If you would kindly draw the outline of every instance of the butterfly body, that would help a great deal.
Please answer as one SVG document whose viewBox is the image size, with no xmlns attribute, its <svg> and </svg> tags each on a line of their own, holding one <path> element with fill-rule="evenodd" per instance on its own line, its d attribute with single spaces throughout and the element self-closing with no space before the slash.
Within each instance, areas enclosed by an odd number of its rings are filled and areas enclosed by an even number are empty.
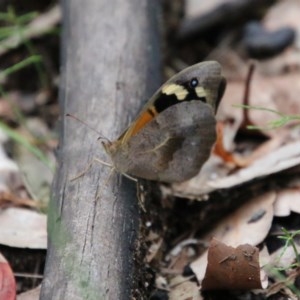
<svg viewBox="0 0 300 300">
<path fill-rule="evenodd" d="M 148 102 L 136 119 L 129 127 L 116 141 L 103 143 L 106 151 L 111 157 L 115 169 L 121 173 L 141 178 L 172 183 L 184 181 L 196 175 L 209 156 L 212 147 L 216 139 L 216 128 L 215 111 L 225 88 L 225 80 L 221 74 L 221 66 L 216 62 L 204 62 L 188 68 L 174 76 L 161 87 Z"/>
</svg>

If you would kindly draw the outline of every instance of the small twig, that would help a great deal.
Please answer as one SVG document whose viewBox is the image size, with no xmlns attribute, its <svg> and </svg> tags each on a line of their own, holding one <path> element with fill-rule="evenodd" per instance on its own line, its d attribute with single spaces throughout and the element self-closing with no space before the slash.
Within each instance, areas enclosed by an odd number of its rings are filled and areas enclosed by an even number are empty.
<svg viewBox="0 0 300 300">
<path fill-rule="evenodd" d="M 243 101 L 244 106 L 249 106 L 250 102 L 250 87 L 255 67 L 254 63 L 251 63 L 249 67 L 249 68 L 246 80 L 245 88 L 244 92 Z M 249 113 L 248 110 L 244 109 L 243 112 L 243 124 L 240 126 L 242 127 L 250 125 L 253 125 L 249 117 Z"/>
<path fill-rule="evenodd" d="M 36 274 L 24 273 L 20 273 L 14 272 L 14 276 L 17 277 L 31 278 L 42 279 L 43 279 L 43 275 Z"/>
</svg>

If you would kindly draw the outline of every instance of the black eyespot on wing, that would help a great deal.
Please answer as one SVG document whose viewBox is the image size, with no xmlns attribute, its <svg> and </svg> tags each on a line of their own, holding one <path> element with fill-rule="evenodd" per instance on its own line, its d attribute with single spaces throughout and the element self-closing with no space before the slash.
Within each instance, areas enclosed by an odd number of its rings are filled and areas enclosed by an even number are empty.
<svg viewBox="0 0 300 300">
<path fill-rule="evenodd" d="M 196 93 L 194 89 L 188 89 L 188 93 L 185 99 L 183 100 L 178 100 L 178 99 L 175 94 L 165 95 L 167 94 L 161 93 L 159 94 L 153 105 L 154 105 L 156 111 L 159 113 L 172 106 L 172 105 L 176 105 L 177 103 L 181 103 L 185 101 L 199 100 L 205 103 L 207 102 L 205 97 L 199 97 Z"/>
<path fill-rule="evenodd" d="M 159 113 L 163 111 L 169 107 L 178 103 L 180 103 L 179 102 L 175 94 L 167 95 L 163 93 L 161 93 L 154 103 L 154 106 L 157 112 Z"/>
<path fill-rule="evenodd" d="M 197 87 L 198 85 L 198 79 L 196 78 L 192 78 L 189 83 L 190 87 L 193 88 Z"/>
</svg>

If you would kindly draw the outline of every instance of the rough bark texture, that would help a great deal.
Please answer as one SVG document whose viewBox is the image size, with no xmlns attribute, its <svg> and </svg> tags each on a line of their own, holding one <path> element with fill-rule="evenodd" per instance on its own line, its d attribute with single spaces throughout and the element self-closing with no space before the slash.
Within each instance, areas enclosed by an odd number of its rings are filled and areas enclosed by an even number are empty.
<svg viewBox="0 0 300 300">
<path fill-rule="evenodd" d="M 110 161 L 97 141 L 98 135 L 75 120 L 64 118 L 65 113 L 71 113 L 90 124 L 109 138 L 113 139 L 118 136 L 161 82 L 160 71 L 160 55 L 159 24 L 160 1 L 136 0 L 91 0 L 87 1 L 73 0 L 64 0 L 63 5 L 62 72 L 60 92 L 62 116 L 60 146 L 58 156 L 58 168 L 54 183 L 51 204 L 49 210 L 49 240 L 47 261 L 41 296 L 41 299 L 130 299 L 132 292 L 136 287 L 134 258 L 136 254 L 139 225 L 139 215 L 134 183 L 119 175 L 115 175 L 106 183 L 111 169 L 96 163 L 82 177 L 72 181 L 70 179 L 85 169 L 94 157 Z"/>
</svg>

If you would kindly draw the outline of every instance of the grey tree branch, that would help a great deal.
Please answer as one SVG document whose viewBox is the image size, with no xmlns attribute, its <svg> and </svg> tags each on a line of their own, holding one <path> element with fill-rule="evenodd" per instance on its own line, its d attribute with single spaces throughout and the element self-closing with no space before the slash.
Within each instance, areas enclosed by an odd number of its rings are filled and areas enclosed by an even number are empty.
<svg viewBox="0 0 300 300">
<path fill-rule="evenodd" d="M 97 134 L 74 120 L 64 118 L 65 113 L 74 114 L 100 131 L 108 138 L 116 138 L 161 82 L 160 71 L 160 58 L 159 19 L 160 1 L 134 0 L 91 0 L 83 2 L 79 0 L 63 0 L 62 72 L 60 90 L 60 97 L 62 112 L 61 132 L 57 171 L 54 183 L 48 223 L 49 241 L 46 268 L 40 299 L 130 299 L 137 288 L 139 269 L 135 264 L 135 258 L 138 253 L 139 216 L 136 195 L 135 184 L 120 175 L 113 175 L 108 184 L 104 184 L 110 171 L 106 166 L 94 165 L 84 176 L 73 181 L 69 180 L 83 170 L 95 156 L 108 162 L 107 156 L 97 142 Z"/>
</svg>

